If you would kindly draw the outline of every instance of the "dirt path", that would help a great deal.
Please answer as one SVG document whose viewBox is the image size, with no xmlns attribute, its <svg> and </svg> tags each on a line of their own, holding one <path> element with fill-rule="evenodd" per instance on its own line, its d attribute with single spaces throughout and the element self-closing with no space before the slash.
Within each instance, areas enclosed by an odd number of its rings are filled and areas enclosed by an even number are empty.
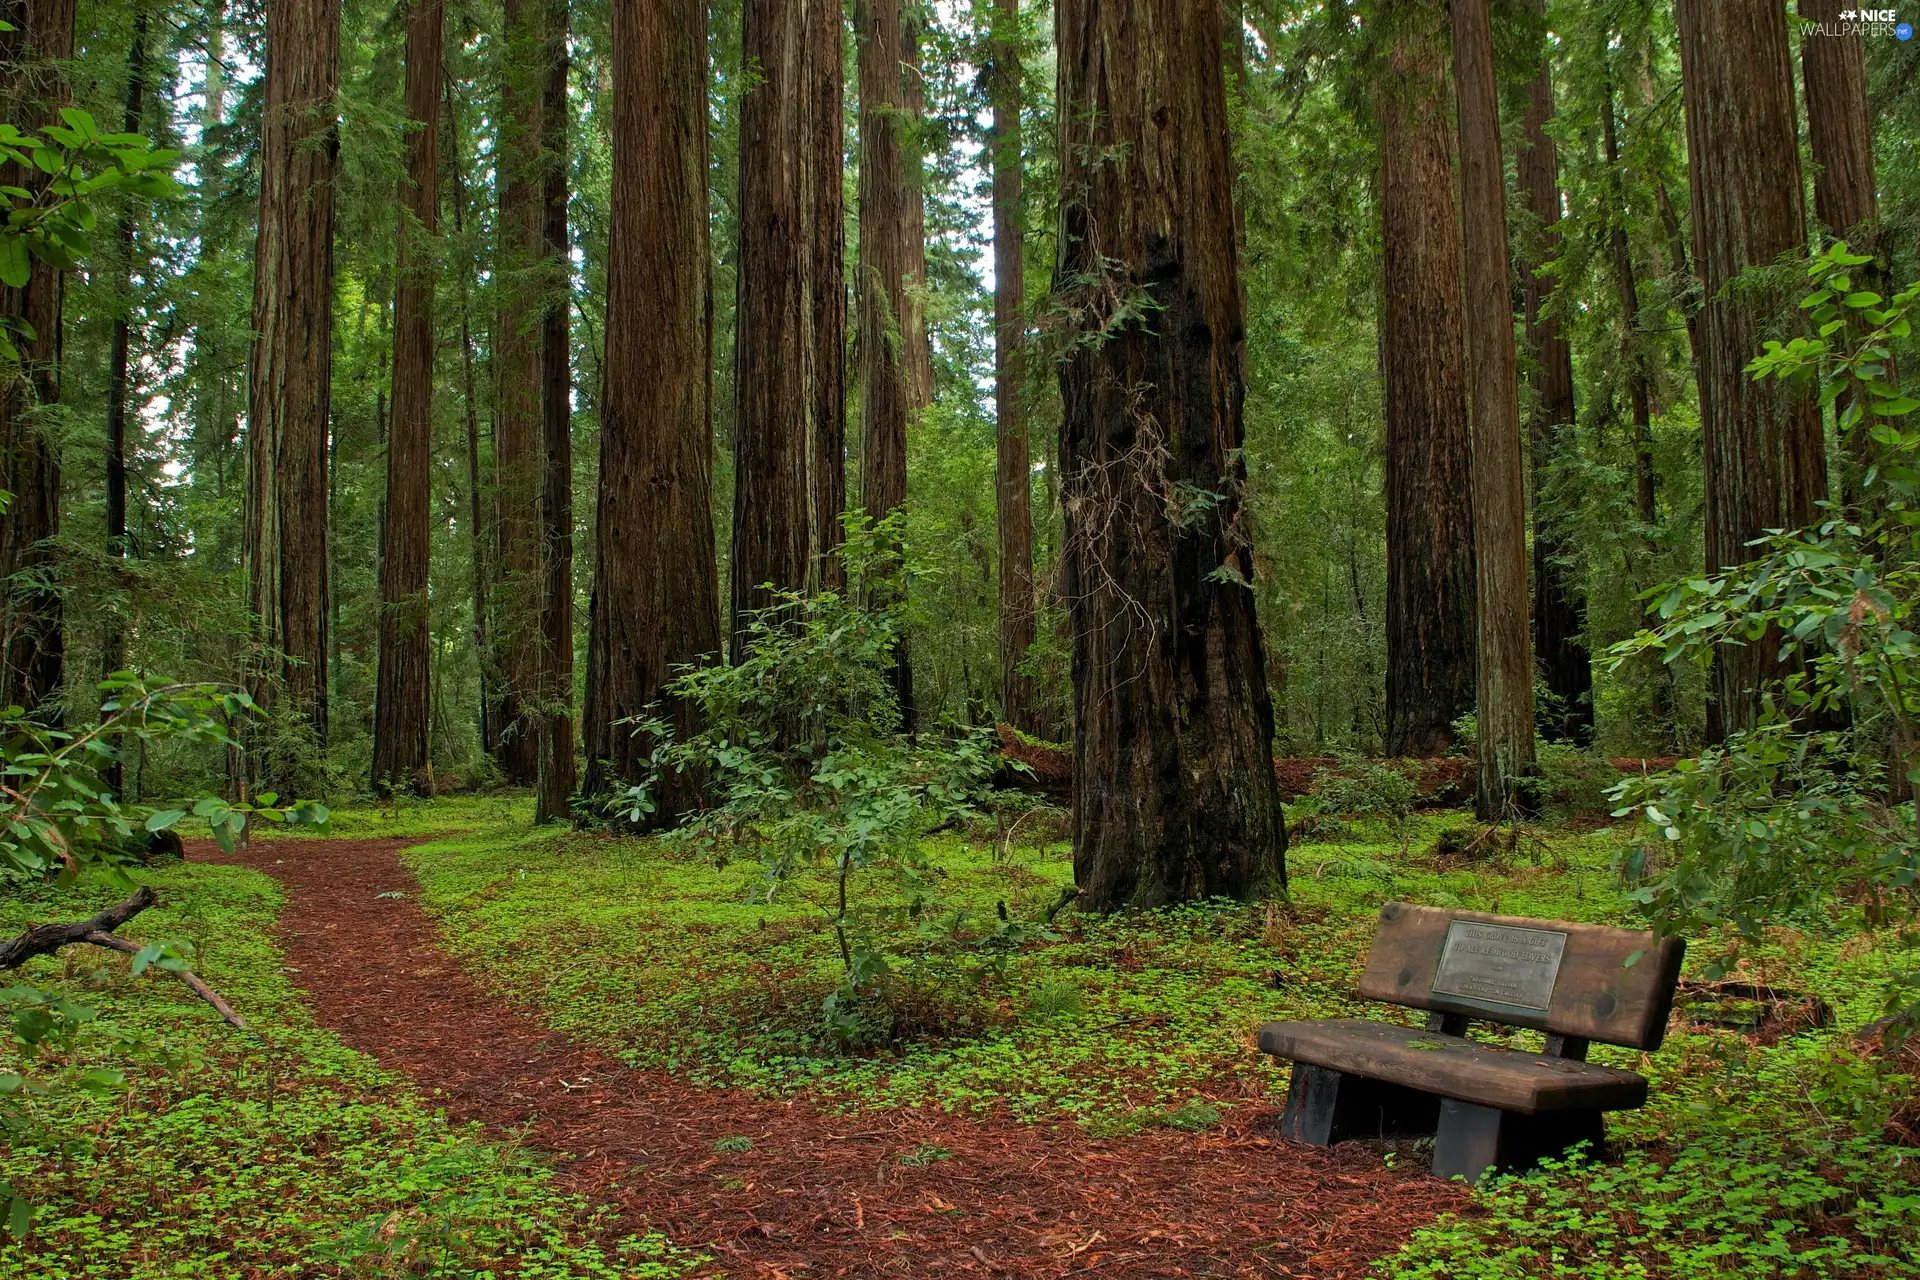
<svg viewBox="0 0 1920 1280">
<path fill-rule="evenodd" d="M 434 926 L 415 903 L 415 883 L 398 858 L 405 840 L 325 840 L 258 844 L 237 858 L 279 878 L 291 894 L 280 936 L 320 1021 L 353 1046 L 411 1077 L 458 1121 L 478 1120 L 568 1159 L 560 1175 L 571 1189 L 624 1206 L 624 1229 L 660 1228 L 679 1244 L 712 1252 L 716 1269 L 736 1278 L 932 1276 L 1063 1277 L 1268 1276 L 1355 1277 L 1441 1210 L 1462 1206 L 1464 1193 L 1413 1168 L 1386 1171 L 1378 1147 L 1352 1143 L 1325 1152 L 1279 1142 L 1272 1111 L 1235 1110 L 1225 1127 L 1196 1135 L 1163 1130 L 1105 1142 L 1080 1132 L 910 1109 L 842 1116 L 733 1091 L 703 1090 L 660 1072 L 635 1072 L 543 1026 L 537 1017 L 503 1004 L 438 948 Z M 902 1164 L 902 1157 L 933 1146 L 952 1154 L 921 1166 Z M 749 1136 L 750 1152 L 720 1153 L 716 1139 Z M 192 851 L 199 860 L 228 861 L 209 846 Z"/>
</svg>

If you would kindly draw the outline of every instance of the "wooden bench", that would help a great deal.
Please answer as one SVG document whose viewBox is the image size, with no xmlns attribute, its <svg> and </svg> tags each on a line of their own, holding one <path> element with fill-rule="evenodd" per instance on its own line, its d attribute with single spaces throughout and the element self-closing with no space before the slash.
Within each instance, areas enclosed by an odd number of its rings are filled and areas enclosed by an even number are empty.
<svg viewBox="0 0 1920 1280">
<path fill-rule="evenodd" d="M 1384 904 L 1358 992 L 1369 999 L 1429 1011 L 1425 1029 L 1352 1019 L 1270 1023 L 1259 1029 L 1260 1049 L 1295 1063 L 1282 1125 L 1285 1137 L 1321 1146 L 1351 1137 L 1434 1133 L 1434 1174 L 1477 1181 L 1487 1170 L 1523 1168 L 1585 1140 L 1597 1156 L 1604 1141 L 1604 1111 L 1638 1108 L 1647 1100 L 1647 1081 L 1636 1073 L 1584 1062 L 1591 1041 L 1652 1051 L 1662 1042 L 1684 953 L 1684 941 L 1626 929 L 1493 915 L 1391 902 Z M 1544 1053 L 1525 1053 L 1473 1041 L 1464 1035 L 1474 1019 L 1546 1032 Z"/>
</svg>

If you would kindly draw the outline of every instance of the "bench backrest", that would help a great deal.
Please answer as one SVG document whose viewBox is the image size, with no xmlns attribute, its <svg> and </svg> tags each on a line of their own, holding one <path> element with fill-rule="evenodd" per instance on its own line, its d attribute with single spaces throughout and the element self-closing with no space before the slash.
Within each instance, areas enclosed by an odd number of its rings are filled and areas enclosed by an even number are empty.
<svg viewBox="0 0 1920 1280">
<path fill-rule="evenodd" d="M 1685 945 L 1680 938 L 1657 939 L 1649 932 L 1576 923 L 1530 919 L 1390 902 L 1381 907 L 1375 939 L 1358 990 L 1368 999 L 1545 1031 L 1551 1034 L 1650 1050 L 1659 1047 L 1668 1021 Z"/>
</svg>

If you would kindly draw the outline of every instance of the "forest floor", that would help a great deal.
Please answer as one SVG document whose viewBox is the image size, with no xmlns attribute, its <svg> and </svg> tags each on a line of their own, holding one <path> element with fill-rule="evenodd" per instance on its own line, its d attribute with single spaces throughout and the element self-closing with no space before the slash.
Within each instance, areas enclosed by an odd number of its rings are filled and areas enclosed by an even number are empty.
<svg viewBox="0 0 1920 1280">
<path fill-rule="evenodd" d="M 699 1087 L 662 1070 L 636 1071 L 497 999 L 440 948 L 433 925 L 416 904 L 417 884 L 398 856 L 404 841 L 372 839 L 257 843 L 239 859 L 281 880 L 291 895 L 281 928 L 284 949 L 321 1021 L 353 1047 L 412 1078 L 456 1121 L 476 1120 L 563 1159 L 561 1186 L 623 1207 L 626 1230 L 658 1228 L 680 1245 L 706 1250 L 727 1274 L 834 1276 L 980 1274 L 1019 1276 L 1357 1276 L 1443 1210 L 1464 1207 L 1466 1190 L 1381 1161 L 1384 1143 L 1356 1143 L 1322 1151 L 1278 1142 L 1273 1107 L 1248 1108 L 1220 1127 L 1195 1135 L 1167 1128 L 1101 1141 L 1078 1126 L 1041 1126 L 914 1107 L 866 1115 L 835 1114 L 803 1100 Z M 219 861 L 218 850 L 199 847 L 193 857 Z"/>
<path fill-rule="evenodd" d="M 1732 976 L 1786 997 L 1757 1003 L 1689 990 L 1658 1053 L 1595 1048 L 1595 1058 L 1649 1075 L 1649 1106 L 1611 1118 L 1605 1163 L 1575 1162 L 1470 1191 L 1426 1176 L 1429 1143 L 1351 1143 L 1324 1152 L 1285 1145 L 1273 1131 L 1288 1073 L 1252 1048 L 1253 1028 L 1276 1017 L 1415 1015 L 1358 1002 L 1352 989 L 1380 902 L 1392 898 L 1547 918 L 1623 923 L 1633 918 L 1614 865 L 1623 834 L 1593 819 L 1545 824 L 1500 842 L 1473 842 L 1463 814 L 1431 812 L 1400 821 L 1320 816 L 1290 850 L 1291 903 L 1211 903 L 1131 916 L 1044 915 L 1072 878 L 1069 850 L 1038 820 L 1010 844 L 992 825 L 935 836 L 915 877 L 879 867 L 854 886 L 861 927 L 896 966 L 884 1023 L 836 1028 L 822 1012 L 842 964 L 822 908 L 832 887 L 818 869 L 793 873 L 771 901 L 757 856 L 532 826 L 526 797 L 503 796 L 337 811 L 330 834 L 258 843 L 234 858 L 195 843 L 192 860 L 137 872 L 163 899 L 126 936 L 177 941 L 250 1022 L 237 1036 L 170 978 L 87 947 L 34 963 L 23 977 L 99 1012 L 73 1044 L 29 1064 L 0 1042 L 0 1072 L 124 1072 L 125 1086 L 26 1099 L 33 1139 L 0 1144 L 0 1176 L 35 1204 L 28 1240 L 0 1240 L 0 1276 L 117 1280 L 440 1276 L 474 1280 L 659 1280 L 914 1276 L 1225 1275 L 1522 1280 L 1538 1277 L 1920 1277 L 1920 1156 L 1920 1052 L 1890 1061 L 1858 1038 L 1908 953 L 1843 910 L 1771 932 Z M 87 914 L 125 889 L 92 876 L 0 900 L 0 931 Z M 1688 963 L 1696 984 L 1716 941 L 1696 939 Z"/>
</svg>

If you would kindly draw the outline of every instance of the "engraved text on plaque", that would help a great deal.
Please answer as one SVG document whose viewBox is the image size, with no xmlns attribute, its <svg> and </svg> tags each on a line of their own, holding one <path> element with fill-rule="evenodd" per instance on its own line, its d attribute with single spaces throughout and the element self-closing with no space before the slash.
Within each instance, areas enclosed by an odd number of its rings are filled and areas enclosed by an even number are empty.
<svg viewBox="0 0 1920 1280">
<path fill-rule="evenodd" d="M 1480 1002 L 1545 1012 L 1550 1008 L 1552 993 L 1568 936 L 1565 932 L 1522 928 L 1455 920 L 1447 931 L 1431 992 Z"/>
</svg>

